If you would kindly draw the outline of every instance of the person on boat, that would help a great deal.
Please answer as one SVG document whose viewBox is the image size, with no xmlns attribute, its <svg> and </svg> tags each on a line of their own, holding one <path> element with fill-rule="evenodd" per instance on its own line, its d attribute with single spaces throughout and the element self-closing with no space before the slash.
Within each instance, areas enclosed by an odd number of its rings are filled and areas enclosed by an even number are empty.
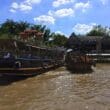
<svg viewBox="0 0 110 110">
<path fill-rule="evenodd" d="M 32 54 L 30 52 L 27 57 L 30 58 L 32 58 Z"/>
<path fill-rule="evenodd" d="M 10 58 L 11 54 L 9 52 L 2 57 L 5 59 L 6 59 Z"/>
<path fill-rule="evenodd" d="M 13 55 L 9 52 L 7 52 L 3 57 L 2 63 L 4 67 L 13 67 L 14 63 L 15 63 L 15 59 L 14 55 Z"/>
<path fill-rule="evenodd" d="M 8 59 L 13 60 L 15 59 L 15 57 L 12 53 L 8 52 L 3 56 L 4 59 Z"/>
</svg>

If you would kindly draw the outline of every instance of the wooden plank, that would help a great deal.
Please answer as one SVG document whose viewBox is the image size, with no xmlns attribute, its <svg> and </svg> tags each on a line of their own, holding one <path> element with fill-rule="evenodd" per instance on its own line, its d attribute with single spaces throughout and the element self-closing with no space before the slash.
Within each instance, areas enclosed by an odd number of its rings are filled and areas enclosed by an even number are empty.
<svg viewBox="0 0 110 110">
<path fill-rule="evenodd" d="M 19 69 L 15 68 L 0 68 L 0 74 L 12 74 L 10 73 L 14 74 L 18 74 L 22 75 L 23 74 L 28 74 L 26 75 L 31 74 L 38 72 L 40 72 L 42 70 L 48 69 L 54 67 L 54 65 L 49 65 L 44 68 L 42 67 L 30 68 L 17 68 Z"/>
</svg>

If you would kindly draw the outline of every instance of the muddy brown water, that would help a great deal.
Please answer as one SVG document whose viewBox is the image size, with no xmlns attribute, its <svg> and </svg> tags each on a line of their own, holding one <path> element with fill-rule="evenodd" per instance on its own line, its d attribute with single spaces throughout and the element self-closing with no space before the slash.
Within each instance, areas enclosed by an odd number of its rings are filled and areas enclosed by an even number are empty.
<svg viewBox="0 0 110 110">
<path fill-rule="evenodd" d="M 97 64 L 97 66 L 92 70 L 95 70 L 91 73 L 81 74 L 72 74 L 64 67 L 59 68 L 55 70 L 50 71 L 43 74 L 32 77 L 26 78 L 20 78 L 12 77 L 7 78 L 1 77 L 0 80 L 0 110 L 110 110 L 110 64 Z"/>
</svg>

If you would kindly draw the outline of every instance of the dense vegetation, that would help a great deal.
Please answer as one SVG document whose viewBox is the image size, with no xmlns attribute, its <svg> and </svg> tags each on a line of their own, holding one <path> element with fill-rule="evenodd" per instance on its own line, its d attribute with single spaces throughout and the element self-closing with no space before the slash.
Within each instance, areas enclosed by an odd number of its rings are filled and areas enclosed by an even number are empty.
<svg viewBox="0 0 110 110">
<path fill-rule="evenodd" d="M 104 27 L 100 25 L 95 25 L 97 26 L 94 26 L 92 30 L 90 32 L 86 33 L 86 35 L 77 34 L 73 32 L 71 33 L 70 38 L 72 36 L 77 37 L 90 36 L 100 36 L 98 37 L 103 36 L 107 37 L 108 36 L 109 38 L 110 34 L 110 28 L 108 27 Z"/>
<path fill-rule="evenodd" d="M 15 37 L 18 37 L 20 32 L 22 32 L 27 29 L 31 29 L 40 31 L 40 32 L 44 33 L 43 39 L 43 43 L 48 46 L 64 46 L 67 40 L 67 37 L 64 35 L 51 32 L 51 30 L 44 25 L 39 25 L 31 24 L 27 22 L 22 21 L 18 22 L 16 22 L 12 20 L 8 20 L 10 19 L 7 20 L 3 23 L 0 25 L 0 38 L 5 38 L 3 39 L 7 38 L 11 39 L 15 39 Z"/>
<path fill-rule="evenodd" d="M 5 40 L 5 38 L 14 39 L 19 36 L 19 33 L 25 31 L 23 30 L 30 29 L 37 30 L 43 33 L 44 33 L 43 40 L 43 44 L 49 46 L 53 47 L 54 46 L 66 46 L 66 43 L 68 39 L 67 38 L 65 35 L 59 34 L 54 32 L 50 32 L 52 31 L 44 25 L 41 25 L 31 24 L 25 21 L 21 21 L 17 22 L 12 20 L 9 20 L 9 19 L 4 22 L 5 23 L 0 24 L 0 38 L 4 38 Z M 110 36 L 110 28 L 104 27 L 103 27 L 100 25 L 96 26 L 91 30 L 91 31 L 86 34 L 86 36 Z M 80 37 L 84 35 L 77 35 L 73 32 L 70 36 L 70 37 L 74 36 L 75 37 Z"/>
<path fill-rule="evenodd" d="M 98 26 L 94 26 L 94 27 L 88 34 L 87 32 L 87 36 L 110 36 L 110 28 L 106 27 L 102 27 L 101 25 L 96 25 Z"/>
</svg>

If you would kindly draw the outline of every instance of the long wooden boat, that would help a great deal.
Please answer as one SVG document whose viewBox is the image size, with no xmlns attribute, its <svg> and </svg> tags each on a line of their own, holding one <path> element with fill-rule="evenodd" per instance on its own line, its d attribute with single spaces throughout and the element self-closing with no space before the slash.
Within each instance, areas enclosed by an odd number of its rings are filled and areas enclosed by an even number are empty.
<svg viewBox="0 0 110 110">
<path fill-rule="evenodd" d="M 62 65 L 64 62 L 63 58 L 64 54 L 64 51 L 56 49 L 44 48 L 39 47 L 23 43 L 23 42 L 20 41 L 3 39 L 1 40 L 0 41 L 0 74 L 5 75 L 30 75 L 37 74 L 39 71 L 44 70 L 55 67 Z M 8 45 L 5 45 L 6 44 Z"/>
<path fill-rule="evenodd" d="M 9 59 L 5 59 L 4 62 L 2 58 L 2 64 L 0 59 L 0 61 L 1 65 L 0 63 L 0 72 L 3 76 L 3 74 L 6 75 L 24 75 L 22 76 L 27 75 L 25 76 L 29 75 L 33 75 L 37 74 L 43 70 L 44 70 L 55 67 L 57 65 L 52 64 L 52 59 L 50 63 L 50 59 L 48 59 L 45 63 L 45 60 L 35 59 L 30 59 L 32 58 L 28 59 L 20 58 L 14 59 L 13 61 L 9 61 L 13 59 L 11 59 L 7 58 Z"/>
</svg>

